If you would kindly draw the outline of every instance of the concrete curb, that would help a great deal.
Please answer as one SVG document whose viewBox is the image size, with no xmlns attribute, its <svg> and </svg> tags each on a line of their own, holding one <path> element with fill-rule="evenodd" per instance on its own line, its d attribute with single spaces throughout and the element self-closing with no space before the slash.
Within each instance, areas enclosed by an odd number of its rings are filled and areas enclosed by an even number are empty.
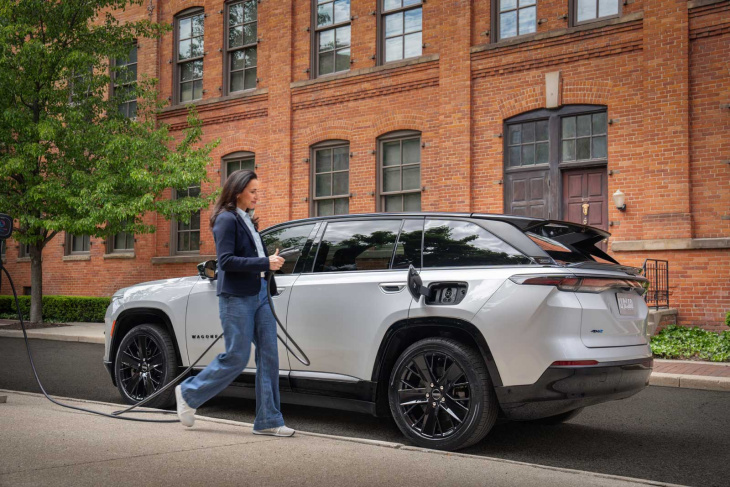
<svg viewBox="0 0 730 487">
<path fill-rule="evenodd" d="M 95 336 L 67 335 L 52 334 L 44 331 L 45 330 L 27 330 L 28 339 L 41 339 L 57 341 L 63 341 L 89 343 L 100 344 L 104 344 L 105 340 L 104 336 L 99 337 Z M 23 334 L 22 330 L 4 330 L 0 329 L 0 337 L 15 338 L 23 338 Z"/>
<path fill-rule="evenodd" d="M 656 386 L 672 387 L 694 389 L 716 391 L 723 391 L 730 392 L 730 378 L 692 375 L 687 375 L 664 373 L 659 373 L 653 372 L 650 378 L 649 384 Z"/>
<path fill-rule="evenodd" d="M 667 483 L 645 479 L 621 476 L 581 470 L 550 466 L 510 460 L 494 457 L 436 450 L 389 442 L 352 437 L 346 437 L 315 433 L 304 432 L 297 430 L 297 435 L 318 437 L 338 441 L 345 441 L 379 447 L 426 453 L 442 456 L 453 457 L 461 457 L 529 467 L 539 469 L 606 479 L 636 483 L 646 485 L 668 487 L 683 487 L 678 484 Z M 253 424 L 247 423 L 196 415 L 196 421 L 219 423 L 237 427 L 252 428 Z M 123 405 L 98 401 L 69 398 L 53 395 L 54 399 L 73 402 L 100 405 L 117 408 Z M 23 395 L 44 398 L 43 394 L 0 389 L 0 393 Z M 147 410 L 162 411 L 158 409 L 143 408 Z"/>
</svg>

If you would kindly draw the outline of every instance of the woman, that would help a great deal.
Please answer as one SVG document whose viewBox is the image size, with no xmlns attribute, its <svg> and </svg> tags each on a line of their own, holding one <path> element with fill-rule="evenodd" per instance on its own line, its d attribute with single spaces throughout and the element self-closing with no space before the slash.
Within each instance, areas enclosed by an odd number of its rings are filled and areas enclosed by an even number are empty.
<svg viewBox="0 0 730 487">
<path fill-rule="evenodd" d="M 254 210 L 258 200 L 259 181 L 253 171 L 237 170 L 229 176 L 214 207 L 210 221 L 214 236 L 218 261 L 217 294 L 219 298 L 219 312 L 223 330 L 226 350 L 197 375 L 187 379 L 175 388 L 178 415 L 182 424 L 193 427 L 195 410 L 227 387 L 243 370 L 249 360 L 251 343 L 255 344 L 256 378 L 255 384 L 256 400 L 256 414 L 253 433 L 276 436 L 292 436 L 295 430 L 285 427 L 280 409 L 278 349 L 277 343 L 276 322 L 268 302 L 264 272 L 280 270 L 284 262 L 277 249 L 275 255 L 269 257 L 257 229 L 257 222 L 252 221 L 249 212 Z"/>
</svg>

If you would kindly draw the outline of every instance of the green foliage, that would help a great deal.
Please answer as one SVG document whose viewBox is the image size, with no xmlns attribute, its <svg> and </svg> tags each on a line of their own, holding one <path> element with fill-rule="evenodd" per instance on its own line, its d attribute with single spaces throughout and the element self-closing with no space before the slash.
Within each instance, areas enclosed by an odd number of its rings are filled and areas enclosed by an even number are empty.
<svg viewBox="0 0 730 487">
<path fill-rule="evenodd" d="M 142 77 L 135 86 L 138 100 L 137 119 L 127 119 L 118 112 L 120 98 L 106 98 L 112 75 L 119 70 L 109 60 L 126 58 L 134 41 L 158 37 L 170 28 L 144 20 L 121 23 L 110 12 L 141 4 L 143 0 L 0 0 L 0 173 L 0 210 L 16 217 L 19 221 L 13 236 L 18 242 L 43 245 L 59 231 L 105 237 L 124 231 L 138 234 L 154 231 L 153 227 L 141 223 L 145 213 L 156 212 L 168 218 L 175 216 L 184 221 L 194 212 L 209 205 L 215 194 L 177 200 L 161 199 L 162 192 L 170 188 L 187 188 L 208 180 L 206 168 L 214 143 L 201 146 L 201 124 L 193 110 L 188 116 L 189 128 L 175 141 L 166 126 L 157 123 L 154 116 L 163 106 L 157 99 L 156 80 Z"/>
<path fill-rule="evenodd" d="M 110 303 L 110 298 L 100 297 L 54 296 L 43 296 L 42 305 L 44 320 L 48 322 L 103 322 L 106 310 Z M 17 319 L 17 310 L 13 296 L 0 296 L 0 318 Z M 18 302 L 24 319 L 29 319 L 30 313 L 30 296 L 18 296 Z"/>
<path fill-rule="evenodd" d="M 651 339 L 651 347 L 655 356 L 662 358 L 685 359 L 696 358 L 709 361 L 719 362 L 730 361 L 730 331 L 724 331 L 720 334 L 697 327 L 683 327 L 675 325 L 670 325 Z"/>
<path fill-rule="evenodd" d="M 127 76 L 126 68 L 112 61 L 127 59 L 135 42 L 148 46 L 171 28 L 145 20 L 119 22 L 112 13 L 143 4 L 142 0 L 0 0 L 0 211 L 16 217 L 13 239 L 31 246 L 31 275 L 37 280 L 41 273 L 41 253 L 45 245 L 59 232 L 107 238 L 122 231 L 137 234 L 153 232 L 154 226 L 144 224 L 144 216 L 151 212 L 186 222 L 194 212 L 209 206 L 217 194 L 201 194 L 173 200 L 161 196 L 169 188 L 186 188 L 210 181 L 206 173 L 210 152 L 218 142 L 202 144 L 202 125 L 193 109 L 188 112 L 188 127 L 180 136 L 172 137 L 167 126 L 155 120 L 163 105 L 156 91 L 157 80 L 142 76 L 131 86 L 138 100 L 136 118 L 128 119 L 119 112 L 120 103 L 130 98 L 126 89 L 118 89 L 116 96 L 107 96 L 113 76 Z M 40 286 L 33 285 L 34 305 L 39 305 Z"/>
<path fill-rule="evenodd" d="M 725 322 L 726 326 L 730 327 L 730 311 L 728 311 L 726 315 Z"/>
</svg>

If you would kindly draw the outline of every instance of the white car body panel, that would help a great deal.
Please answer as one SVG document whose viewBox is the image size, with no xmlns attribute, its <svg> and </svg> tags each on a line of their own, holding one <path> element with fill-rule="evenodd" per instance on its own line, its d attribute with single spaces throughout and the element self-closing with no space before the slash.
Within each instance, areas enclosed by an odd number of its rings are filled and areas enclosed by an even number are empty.
<svg viewBox="0 0 730 487">
<path fill-rule="evenodd" d="M 191 277 L 177 278 L 147 282 L 119 290 L 115 294 L 105 317 L 106 329 L 106 337 L 111 337 L 111 325 L 119 316 L 121 312 L 136 308 L 148 308 L 157 309 L 165 313 L 171 321 L 176 333 L 181 356 L 184 360 L 188 355 L 186 342 L 184 338 L 183 327 L 187 310 L 188 297 L 194 285 L 201 280 L 199 276 Z M 104 360 L 109 361 L 109 345 L 110 340 L 106 340 Z"/>
<path fill-rule="evenodd" d="M 293 358 L 289 358 L 293 371 L 326 372 L 370 380 L 375 357 L 384 333 L 390 325 L 407 317 L 411 297 L 406 288 L 407 270 L 390 270 L 386 271 L 367 271 L 302 274 L 294 285 L 290 301 L 286 330 L 310 358 L 311 366 L 307 368 Z M 385 293 L 380 285 L 402 283 L 403 287 L 399 292 Z"/>
</svg>

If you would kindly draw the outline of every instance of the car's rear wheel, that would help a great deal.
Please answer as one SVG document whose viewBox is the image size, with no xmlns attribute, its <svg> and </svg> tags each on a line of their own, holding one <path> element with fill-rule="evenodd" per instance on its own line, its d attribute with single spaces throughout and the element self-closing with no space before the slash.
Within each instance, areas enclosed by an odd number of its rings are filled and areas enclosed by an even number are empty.
<svg viewBox="0 0 730 487">
<path fill-rule="evenodd" d="M 115 362 L 115 374 L 117 386 L 125 402 L 135 404 L 145 399 L 156 392 L 170 382 L 175 376 L 178 364 L 173 343 L 167 331 L 159 325 L 149 324 L 142 324 L 131 329 L 124 337 L 117 351 Z M 171 388 L 145 405 L 155 408 L 162 408 L 174 405 L 174 388 Z"/>
<path fill-rule="evenodd" d="M 405 350 L 398 359 L 392 371 L 389 383 L 389 401 L 391 412 L 399 428 L 408 439 L 419 446 L 451 451 L 471 446 L 484 438 L 496 421 L 498 406 L 496 396 L 484 361 L 477 351 L 455 340 L 442 338 L 428 338 L 415 343 Z"/>
<path fill-rule="evenodd" d="M 583 407 L 573 410 L 569 411 L 556 415 L 544 418 L 537 419 L 530 421 L 536 424 L 549 425 L 556 425 L 561 424 L 570 420 L 574 418 L 582 412 L 584 408 Z"/>
</svg>

